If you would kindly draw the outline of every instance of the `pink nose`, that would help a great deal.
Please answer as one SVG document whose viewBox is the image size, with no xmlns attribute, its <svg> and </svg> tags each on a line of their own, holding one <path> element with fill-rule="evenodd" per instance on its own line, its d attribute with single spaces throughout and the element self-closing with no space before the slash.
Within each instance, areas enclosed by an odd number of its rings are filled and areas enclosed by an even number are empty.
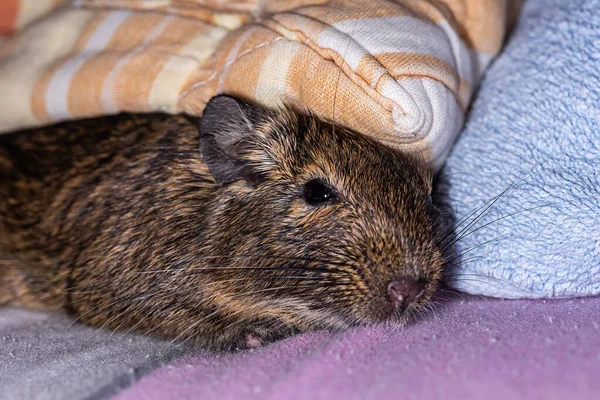
<svg viewBox="0 0 600 400">
<path fill-rule="evenodd" d="M 425 293 L 425 285 L 423 282 L 415 281 L 408 279 L 403 279 L 401 280 L 394 280 L 389 284 L 387 289 L 389 297 L 393 305 L 397 308 L 405 308 L 412 303 L 419 301 Z"/>
</svg>

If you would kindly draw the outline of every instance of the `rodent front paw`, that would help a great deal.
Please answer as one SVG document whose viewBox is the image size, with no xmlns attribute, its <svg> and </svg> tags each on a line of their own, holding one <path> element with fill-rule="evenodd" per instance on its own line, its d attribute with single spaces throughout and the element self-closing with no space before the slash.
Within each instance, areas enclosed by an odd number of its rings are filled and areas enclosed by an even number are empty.
<svg viewBox="0 0 600 400">
<path fill-rule="evenodd" d="M 258 336 L 256 334 L 250 333 L 246 335 L 245 344 L 247 348 L 255 348 L 262 347 L 264 343 L 262 339 Z"/>
</svg>

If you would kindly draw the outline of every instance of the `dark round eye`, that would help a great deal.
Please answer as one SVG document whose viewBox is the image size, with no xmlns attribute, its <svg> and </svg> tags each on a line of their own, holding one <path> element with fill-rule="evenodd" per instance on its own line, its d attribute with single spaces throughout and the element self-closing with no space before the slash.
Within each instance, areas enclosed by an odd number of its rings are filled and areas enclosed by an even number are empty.
<svg viewBox="0 0 600 400">
<path fill-rule="evenodd" d="M 329 201 L 334 199 L 335 195 L 334 190 L 324 182 L 319 179 L 313 179 L 306 183 L 304 187 L 303 196 L 307 203 L 311 205 L 318 205 Z"/>
</svg>

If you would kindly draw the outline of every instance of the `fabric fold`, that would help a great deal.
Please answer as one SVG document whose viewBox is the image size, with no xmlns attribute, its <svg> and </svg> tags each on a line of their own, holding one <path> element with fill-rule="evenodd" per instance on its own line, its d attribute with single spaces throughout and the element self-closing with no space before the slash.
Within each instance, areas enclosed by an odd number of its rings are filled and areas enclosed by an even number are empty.
<svg viewBox="0 0 600 400">
<path fill-rule="evenodd" d="M 440 166 L 462 125 L 465 111 L 488 63 L 500 48 L 513 14 L 519 10 L 520 1 L 474 0 L 329 0 L 258 1 L 166 0 L 81 0 L 52 3 L 57 7 L 50 15 L 21 28 L 19 21 L 29 21 L 47 11 L 33 11 L 27 0 L 9 0 L 0 10 L 11 8 L 14 18 L 1 20 L 0 32 L 16 32 L 0 48 L 0 90 L 12 96 L 0 98 L 0 106 L 11 111 L 0 116 L 0 131 L 8 131 L 70 119 L 129 111 L 134 112 L 161 111 L 201 115 L 207 100 L 219 93 L 230 93 L 272 108 L 286 103 L 371 136 L 392 146 L 418 152 L 436 167 Z M 47 42 L 51 39 L 63 42 L 62 46 Z"/>
</svg>

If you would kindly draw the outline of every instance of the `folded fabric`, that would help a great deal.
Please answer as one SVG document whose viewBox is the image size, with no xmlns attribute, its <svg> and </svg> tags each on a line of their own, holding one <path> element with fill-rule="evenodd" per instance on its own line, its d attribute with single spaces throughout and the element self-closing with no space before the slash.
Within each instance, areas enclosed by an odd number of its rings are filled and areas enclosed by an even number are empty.
<svg viewBox="0 0 600 400">
<path fill-rule="evenodd" d="M 139 112 L 149 111 L 184 112 L 199 116 L 209 98 L 223 92 L 243 97 L 271 107 L 286 103 L 370 135 L 391 145 L 419 152 L 436 166 L 441 165 L 460 128 L 473 91 L 490 60 L 500 49 L 507 27 L 520 7 L 521 0 L 294 0 L 290 1 L 270 0 L 74 0 L 33 23 L 26 24 L 65 0 L 5 0 L 0 7 L 0 32 L 10 32 L 27 25 L 0 48 L 0 132 L 68 119 L 126 111 Z"/>
<path fill-rule="evenodd" d="M 465 252 L 462 264 L 453 272 L 451 280 L 457 288 L 471 293 L 511 298 L 568 297 L 600 294 L 600 0 L 529 0 L 524 7 L 521 20 L 506 49 L 486 74 L 469 120 L 447 162 L 446 174 L 450 184 L 450 199 L 460 218 L 507 190 L 489 209 L 481 208 L 457 229 L 466 235 L 458 241 L 458 252 Z M 483 219 L 469 227 L 469 222 L 481 214 Z"/>
</svg>

